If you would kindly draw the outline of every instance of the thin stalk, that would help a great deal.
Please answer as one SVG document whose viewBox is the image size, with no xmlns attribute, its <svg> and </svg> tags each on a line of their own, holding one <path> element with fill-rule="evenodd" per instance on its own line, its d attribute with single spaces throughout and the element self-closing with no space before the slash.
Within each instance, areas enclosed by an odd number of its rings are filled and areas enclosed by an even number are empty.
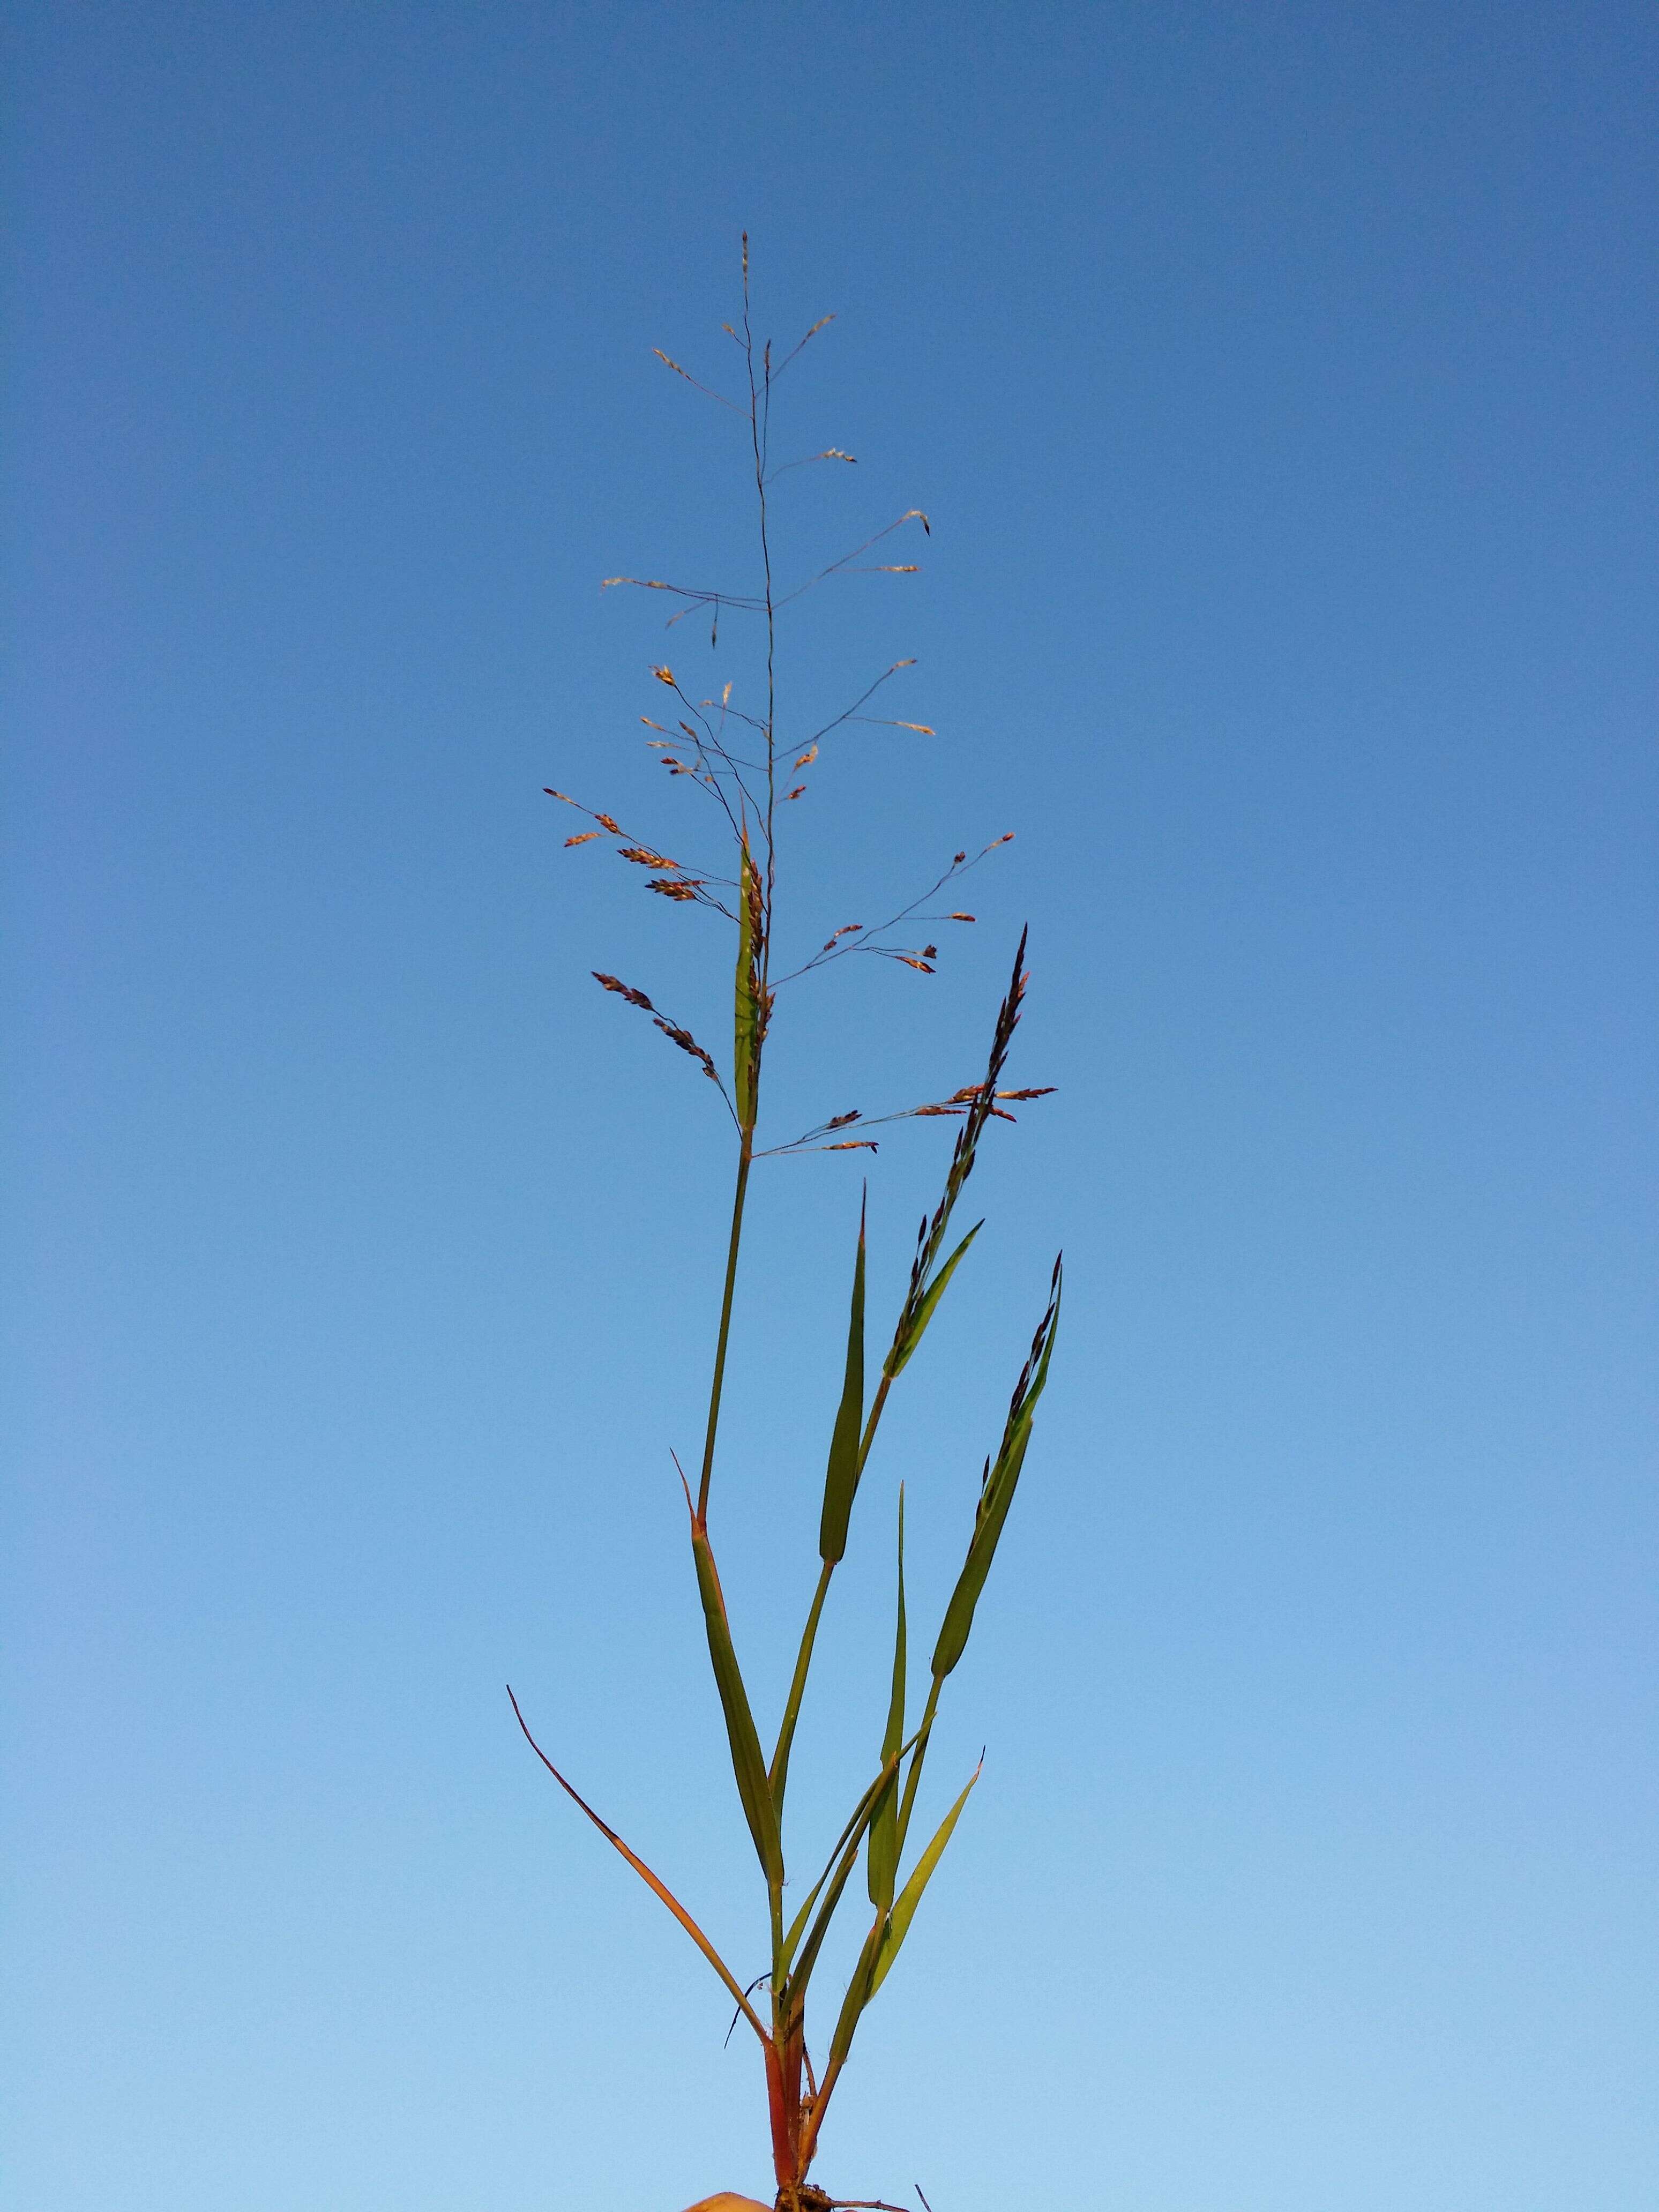
<svg viewBox="0 0 1659 2212">
<path fill-rule="evenodd" d="M 768 532 L 761 422 L 753 370 L 753 344 L 749 316 L 747 240 L 744 250 L 744 339 L 750 398 L 750 419 L 756 464 L 768 631 L 768 707 L 766 725 L 768 796 L 766 820 L 767 889 L 762 917 L 758 963 L 762 1017 L 763 1022 L 769 951 L 773 871 L 772 820 L 775 785 L 775 684 L 773 666 L 775 614 Z M 721 1310 L 696 1510 L 698 1520 L 706 1520 L 723 1384 L 748 1177 L 753 1153 L 753 1127 L 740 1124 L 740 1149 Z"/>
<path fill-rule="evenodd" d="M 816 2154 L 817 2139 L 831 2095 L 845 2063 L 844 2057 L 837 2056 L 829 2062 L 823 2081 L 812 2100 L 799 2134 L 798 2157 L 801 2172 L 807 2172 Z"/>
<path fill-rule="evenodd" d="M 884 1370 L 872 1401 L 860 1447 L 859 1468 L 860 1476 L 870 1452 L 893 1378 Z"/>
<path fill-rule="evenodd" d="M 747 244 L 745 237 L 744 264 L 744 349 L 750 402 L 749 414 L 757 492 L 767 638 L 767 709 L 765 720 L 767 793 L 764 825 L 766 850 L 765 927 L 762 933 L 760 972 L 763 1003 L 768 978 L 773 898 L 775 878 L 774 829 L 775 809 L 775 597 L 770 551 L 766 484 L 769 453 L 771 371 L 769 339 L 763 349 L 762 383 L 757 386 L 748 278 Z"/>
<path fill-rule="evenodd" d="M 706 1522 L 708 1504 L 729 1337 L 747 1184 L 752 1153 L 752 1132 L 745 1130 L 742 1133 L 721 1309 L 696 1509 L 697 1521 Z"/>
<path fill-rule="evenodd" d="M 804 1693 L 819 1621 L 836 1563 L 822 1562 L 820 1573 L 803 1633 L 769 1776 L 774 1803 L 781 1814 L 793 1735 Z"/>
<path fill-rule="evenodd" d="M 781 2045 L 785 2040 L 782 2030 L 787 2024 L 781 2018 L 781 2005 L 787 1995 L 787 1976 L 783 1966 L 783 1905 L 781 1883 L 769 1881 L 769 1905 L 771 1939 L 773 2021 L 774 2036 Z M 799 2103 L 799 2068 L 796 2064 L 796 2102 Z"/>
<path fill-rule="evenodd" d="M 897 1821 L 897 1842 L 899 1853 L 902 1851 L 915 1795 L 944 1679 L 936 1675 L 932 1681 L 921 1722 L 917 1733 Z"/>
<path fill-rule="evenodd" d="M 793 1741 L 805 1688 L 823 1609 L 836 1562 L 826 1561 L 823 1564 L 803 1632 L 769 1776 L 774 1803 L 781 1815 Z M 866 1462 L 893 1379 L 884 1373 L 873 1400 L 860 1442 L 858 1466 L 860 1475 Z"/>
</svg>

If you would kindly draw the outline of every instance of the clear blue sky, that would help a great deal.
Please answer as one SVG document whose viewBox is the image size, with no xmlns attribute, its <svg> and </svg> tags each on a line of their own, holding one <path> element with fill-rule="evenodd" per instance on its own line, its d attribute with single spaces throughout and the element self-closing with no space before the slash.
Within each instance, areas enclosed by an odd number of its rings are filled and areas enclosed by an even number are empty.
<svg viewBox="0 0 1659 2212">
<path fill-rule="evenodd" d="M 823 2170 L 846 2194 L 899 2196 L 920 2178 L 937 2212 L 1646 2212 L 1654 2202 L 1654 95 L 1659 36 L 1645 9 L 1528 5 L 47 5 L 7 8 L 10 1041 L 7 1539 L 14 1774 L 9 2053 L 3 2068 L 17 2212 L 669 2212 L 767 2173 L 757 2067 L 704 1968 L 520 1741 L 501 1688 L 751 1971 L 761 1964 L 753 1869 L 722 1755 L 668 1457 L 695 1446 L 728 1174 L 714 1096 L 591 968 L 659 992 L 694 1027 L 716 1024 L 729 948 L 601 849 L 565 854 L 550 782 L 639 817 L 672 853 L 686 839 L 637 741 L 665 644 L 694 680 L 753 682 L 747 641 L 663 637 L 659 607 L 597 580 L 617 571 L 746 577 L 741 453 L 651 346 L 720 366 L 743 226 L 764 328 L 791 339 L 820 314 L 790 397 L 801 451 L 834 444 L 857 469 L 800 472 L 781 525 L 792 562 L 915 504 L 934 520 L 920 575 L 849 581 L 791 632 L 786 728 L 902 653 L 916 654 L 892 708 L 939 739 L 863 732 L 799 810 L 787 926 L 804 934 L 906 886 L 934 854 L 1017 830 L 932 981 L 872 963 L 801 995 L 779 1034 L 779 1092 L 807 1109 L 872 1108 L 971 1074 L 1016 932 L 1032 927 L 1032 994 L 1013 1079 L 1062 1087 L 1000 1133 L 975 1182 L 988 1223 L 873 1462 L 826 1653 L 848 1717 L 810 1706 L 801 1740 L 800 1850 L 862 1780 L 879 1733 L 892 1507 L 908 1480 L 915 1607 L 939 1603 L 1052 1255 L 1070 1271 L 1060 1352 L 999 1571 L 936 1748 L 935 1799 L 988 1747 L 983 1784 L 866 2028 Z M 808 1587 L 860 1173 L 855 1156 L 773 1170 L 759 1199 L 716 1531 L 744 1649 L 772 1712 Z M 889 1313 L 913 1223 L 938 1180 L 938 1127 L 901 1132 L 872 1170 L 872 1299 Z"/>
</svg>

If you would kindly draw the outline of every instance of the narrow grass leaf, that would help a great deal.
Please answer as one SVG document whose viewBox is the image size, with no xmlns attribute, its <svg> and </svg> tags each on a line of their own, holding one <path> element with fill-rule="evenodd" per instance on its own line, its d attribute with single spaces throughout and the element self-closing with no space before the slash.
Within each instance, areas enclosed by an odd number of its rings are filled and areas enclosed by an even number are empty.
<svg viewBox="0 0 1659 2212">
<path fill-rule="evenodd" d="M 682 1925 L 726 1988 L 764 2045 L 769 2039 L 735 1977 L 693 1917 L 657 1875 L 582 1797 L 543 1751 L 529 1729 L 509 1685 L 507 1692 L 519 1725 L 534 1753 L 548 1771 Z"/>
<path fill-rule="evenodd" d="M 781 1886 L 783 1869 L 779 1826 L 767 1778 L 766 1765 L 734 1649 L 715 1563 L 706 1530 L 694 1519 L 692 1534 L 695 1560 L 711 1660 L 726 1725 L 731 1759 L 738 1793 L 758 1856 L 769 1886 Z"/>
<path fill-rule="evenodd" d="M 886 1924 L 886 1915 L 878 1915 L 866 1936 L 844 1996 L 824 2068 L 824 2081 L 829 2086 L 845 2063 L 860 2019 L 872 1994 L 872 1978 Z"/>
<path fill-rule="evenodd" d="M 951 1808 L 911 1874 L 885 1922 L 874 1956 L 866 2002 L 873 1997 L 890 1968 L 907 1935 L 921 1899 L 945 1850 L 961 1814 L 981 1774 L 978 1767 Z"/>
<path fill-rule="evenodd" d="M 967 1233 L 926 1288 L 890 1352 L 884 1370 L 890 1376 L 897 1376 L 917 1347 L 956 1268 L 983 1225 L 982 1220 Z"/>
<path fill-rule="evenodd" d="M 781 1959 L 787 1972 L 819 1893 L 828 1890 L 789 1984 L 798 1997 L 804 1992 L 813 1966 L 865 1838 L 876 1808 L 890 1796 L 903 1756 L 909 1747 L 901 1743 L 894 1750 L 855 1807 L 822 1875 L 795 1917 L 784 1942 Z"/>
<path fill-rule="evenodd" d="M 969 1638 L 977 1602 L 981 1595 L 1018 1481 L 1037 1404 L 1045 1386 L 1057 1328 L 1062 1270 L 1057 1259 L 1047 1306 L 1033 1340 L 1032 1349 L 1015 1388 L 996 1461 L 985 1473 L 968 1554 L 946 1610 L 931 1664 L 935 1680 L 943 1680 L 958 1663 Z"/>
<path fill-rule="evenodd" d="M 777 1819 L 781 1825 L 793 1737 L 806 1685 L 819 1622 L 834 1566 L 827 1561 L 821 1565 L 820 1573 L 800 1643 L 769 1774 L 769 1787 Z"/>
<path fill-rule="evenodd" d="M 868 1851 L 868 1893 L 872 1904 L 884 1910 L 892 1905 L 898 1861 L 896 1756 L 903 1739 L 908 1662 L 904 1569 L 904 1491 L 901 1484 L 898 1505 L 897 1594 L 895 1648 L 889 1711 L 882 1751 L 884 1768 L 893 1763 L 893 1779 L 886 1785 L 872 1819 Z"/>
<path fill-rule="evenodd" d="M 861 1206 L 842 1393 L 832 1434 L 821 1514 L 820 1557 L 830 1566 L 841 1561 L 846 1548 L 850 1514 L 860 1474 L 860 1446 L 864 1415 L 866 1241 L 865 1209 Z"/>
<path fill-rule="evenodd" d="M 835 1872 L 849 1840 L 856 1841 L 864 1832 L 871 1806 L 886 1778 L 884 1770 L 868 1788 L 846 1823 L 817 1881 L 813 1885 L 786 1933 L 779 1956 L 781 1968 L 787 1974 L 821 1893 Z"/>
</svg>

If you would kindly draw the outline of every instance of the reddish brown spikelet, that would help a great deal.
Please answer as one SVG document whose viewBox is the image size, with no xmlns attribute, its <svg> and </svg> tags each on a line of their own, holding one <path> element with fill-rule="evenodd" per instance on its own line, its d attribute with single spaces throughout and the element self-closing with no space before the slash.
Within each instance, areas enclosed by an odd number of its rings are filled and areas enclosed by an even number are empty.
<svg viewBox="0 0 1659 2212">
<path fill-rule="evenodd" d="M 600 833 L 597 831 L 581 833 L 564 840 L 565 848 L 583 845 L 598 838 Z"/>
<path fill-rule="evenodd" d="M 675 687 L 676 680 L 671 669 L 665 665 L 653 665 L 651 672 L 657 679 L 672 688 Z"/>
<path fill-rule="evenodd" d="M 654 1024 L 682 1049 L 698 1060 L 707 1076 L 718 1084 L 719 1077 L 711 1056 L 688 1031 L 658 1015 Z"/>
<path fill-rule="evenodd" d="M 844 1140 L 822 1147 L 826 1151 L 867 1149 L 873 1152 L 878 1151 L 878 1145 L 873 1140 Z"/>
<path fill-rule="evenodd" d="M 898 954 L 894 957 L 902 963 L 921 972 L 930 974 L 935 972 L 926 959 L 909 955 Z"/>
<path fill-rule="evenodd" d="M 609 815 L 602 811 L 596 811 L 592 817 L 600 823 L 603 829 L 613 835 L 621 836 L 624 834 L 621 831 L 619 824 Z"/>
<path fill-rule="evenodd" d="M 955 921 L 965 923 L 975 922 L 976 918 L 974 915 L 964 912 L 952 912 L 946 917 Z"/>
<path fill-rule="evenodd" d="M 1048 1095 L 1054 1095 L 1057 1086 L 1039 1086 L 1022 1089 L 998 1091 L 994 1095 L 997 1099 L 1018 1101 L 1032 1099 Z"/>
<path fill-rule="evenodd" d="M 667 856 L 663 856 L 644 847 L 626 847 L 619 848 L 618 856 L 632 863 L 657 867 L 678 868 L 680 865 Z"/>
<path fill-rule="evenodd" d="M 891 726 L 930 736 L 936 735 L 937 732 L 932 726 L 906 720 L 895 720 Z"/>
<path fill-rule="evenodd" d="M 964 862 L 968 857 L 966 851 L 959 851 L 953 855 L 952 866 L 958 866 Z"/>
<path fill-rule="evenodd" d="M 848 1112 L 834 1116 L 824 1125 L 827 1129 L 832 1130 L 840 1128 L 847 1126 L 860 1118 L 860 1109 L 853 1109 Z"/>
<path fill-rule="evenodd" d="M 804 784 L 796 787 L 785 794 L 786 800 L 792 800 L 799 797 L 805 793 L 806 787 Z"/>
<path fill-rule="evenodd" d="M 938 949 L 936 945 L 930 945 L 923 948 L 922 958 L 930 961 L 936 959 L 938 956 Z"/>
<path fill-rule="evenodd" d="M 697 886 L 693 879 L 658 878 L 650 879 L 645 886 L 647 890 L 677 901 L 690 901 L 696 898 Z"/>
<path fill-rule="evenodd" d="M 606 990 L 621 995 L 630 1003 L 648 1012 L 655 1012 L 654 1006 L 647 994 L 633 987 L 629 986 L 615 976 L 599 971 L 592 971 L 596 978 Z"/>
</svg>

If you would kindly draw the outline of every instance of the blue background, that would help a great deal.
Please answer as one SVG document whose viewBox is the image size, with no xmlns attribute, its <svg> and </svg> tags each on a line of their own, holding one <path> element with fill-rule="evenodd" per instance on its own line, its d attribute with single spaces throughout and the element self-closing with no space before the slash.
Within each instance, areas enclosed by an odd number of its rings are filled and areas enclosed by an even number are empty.
<svg viewBox="0 0 1659 2212">
<path fill-rule="evenodd" d="M 753 575 L 739 430 L 651 357 L 728 367 L 745 224 L 763 331 L 840 315 L 792 372 L 785 431 L 857 468 L 800 471 L 779 493 L 784 567 L 829 557 L 914 503 L 934 520 L 917 577 L 850 580 L 807 603 L 785 639 L 786 731 L 903 653 L 891 713 L 937 726 L 848 735 L 791 820 L 784 927 L 809 941 L 990 836 L 940 975 L 851 963 L 785 1001 L 769 1077 L 781 1118 L 901 1103 L 966 1080 L 1023 921 L 1034 971 L 1012 1077 L 1060 1095 L 997 1131 L 974 1185 L 990 1220 L 901 1397 L 864 1493 L 803 1729 L 795 1794 L 803 1859 L 862 1784 L 880 1730 L 898 1475 L 907 1478 L 916 1643 L 924 1656 L 1052 1254 L 1071 1281 L 1060 1356 L 982 1620 L 938 1734 L 930 1803 L 989 1746 L 985 1777 L 907 1949 L 870 2016 L 825 2138 L 823 2171 L 848 2195 L 904 2196 L 919 2178 L 937 2212 L 1636 2212 L 1654 2201 L 1654 19 L 1625 5 L 46 5 L 9 9 L 13 2025 L 3 2070 L 18 2212 L 645 2212 L 767 2172 L 758 2065 L 685 1942 L 533 1764 L 501 1686 L 749 1972 L 761 1963 L 757 1875 L 724 1773 L 668 1446 L 696 1451 L 726 1206 L 729 1146 L 712 1092 L 642 1019 L 590 981 L 632 981 L 712 1041 L 730 948 L 701 917 L 642 898 L 600 845 L 565 854 L 555 782 L 672 851 L 700 834 L 637 743 L 663 653 L 753 698 L 752 638 L 663 637 L 660 605 L 597 580 Z M 861 1154 L 769 1170 L 742 1299 L 714 1535 L 764 1714 L 811 1581 L 818 1485 L 836 1383 Z M 888 1316 L 944 1151 L 939 1124 L 897 1131 L 872 1169 L 872 1334 Z"/>
</svg>

